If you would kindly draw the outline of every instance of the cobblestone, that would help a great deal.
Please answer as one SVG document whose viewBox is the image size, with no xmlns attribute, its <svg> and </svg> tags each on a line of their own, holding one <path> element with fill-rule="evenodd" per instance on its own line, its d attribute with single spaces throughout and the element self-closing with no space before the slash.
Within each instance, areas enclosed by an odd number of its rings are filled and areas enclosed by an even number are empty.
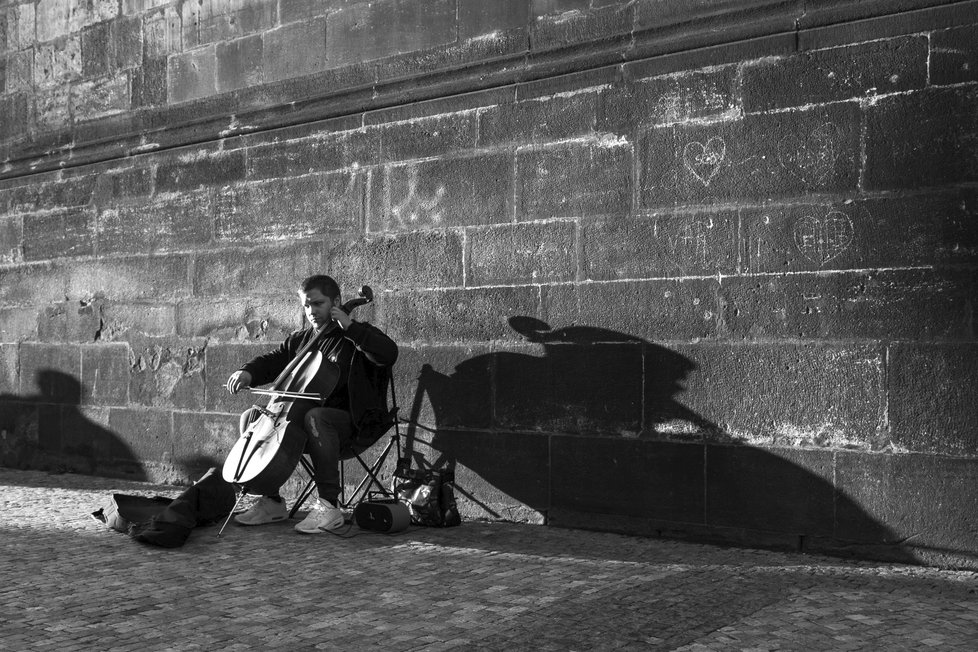
<svg viewBox="0 0 978 652">
<path fill-rule="evenodd" d="M 353 527 L 347 537 L 298 535 L 287 522 L 249 529 L 231 524 L 218 539 L 218 526 L 198 527 L 183 548 L 165 549 L 143 546 L 89 518 L 114 493 L 176 496 L 180 489 L 101 478 L 0 469 L 0 611 L 0 650 L 156 651 L 175 650 L 605 650 L 974 650 L 978 631 L 978 573 L 830 558 L 514 524 L 470 522 L 449 530 L 414 528 L 396 535 L 365 533 Z"/>
</svg>

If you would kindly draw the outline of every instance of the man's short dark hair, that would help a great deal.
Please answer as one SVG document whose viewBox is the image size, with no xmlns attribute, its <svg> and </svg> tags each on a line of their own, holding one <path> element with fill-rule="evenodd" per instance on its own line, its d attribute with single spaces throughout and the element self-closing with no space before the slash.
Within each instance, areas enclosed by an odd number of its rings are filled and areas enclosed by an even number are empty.
<svg viewBox="0 0 978 652">
<path fill-rule="evenodd" d="M 303 280 L 300 284 L 300 292 L 307 293 L 314 289 L 318 289 L 323 295 L 333 299 L 337 298 L 341 296 L 340 289 L 337 283 L 332 277 L 324 275 L 313 275 Z"/>
</svg>

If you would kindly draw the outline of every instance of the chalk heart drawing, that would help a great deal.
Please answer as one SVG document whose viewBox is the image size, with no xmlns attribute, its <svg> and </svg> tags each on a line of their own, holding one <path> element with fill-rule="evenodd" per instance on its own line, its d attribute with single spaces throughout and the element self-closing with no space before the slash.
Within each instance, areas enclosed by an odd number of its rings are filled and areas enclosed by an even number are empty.
<svg viewBox="0 0 978 652">
<path fill-rule="evenodd" d="M 810 215 L 801 218 L 794 224 L 793 235 L 796 247 L 804 257 L 820 266 L 837 257 L 846 251 L 852 243 L 854 235 L 854 229 L 851 219 L 844 213 L 837 211 L 832 211 L 821 217 Z"/>
<path fill-rule="evenodd" d="M 715 136 L 703 143 L 694 141 L 686 144 L 683 154 L 683 161 L 685 166 L 703 185 L 708 187 L 719 171 L 726 155 L 726 145 L 723 139 Z"/>
<path fill-rule="evenodd" d="M 812 185 L 822 184 L 832 176 L 839 156 L 838 145 L 838 128 L 832 123 L 825 123 L 803 138 L 793 134 L 782 139 L 779 144 L 779 159 L 783 167 L 793 175 L 807 184 Z"/>
</svg>

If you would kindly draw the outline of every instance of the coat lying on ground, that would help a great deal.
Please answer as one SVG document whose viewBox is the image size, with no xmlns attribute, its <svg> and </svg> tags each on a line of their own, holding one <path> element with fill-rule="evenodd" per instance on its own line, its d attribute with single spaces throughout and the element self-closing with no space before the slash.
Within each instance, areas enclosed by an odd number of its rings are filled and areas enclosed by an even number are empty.
<svg viewBox="0 0 978 652">
<path fill-rule="evenodd" d="M 141 542 L 171 548 L 183 546 L 194 527 L 211 523 L 225 518 L 233 508 L 236 500 L 234 486 L 223 479 L 216 468 L 211 468 L 202 478 L 174 499 L 158 496 L 150 498 L 123 494 L 114 494 L 108 504 L 91 515 L 113 529 L 126 533 Z"/>
</svg>

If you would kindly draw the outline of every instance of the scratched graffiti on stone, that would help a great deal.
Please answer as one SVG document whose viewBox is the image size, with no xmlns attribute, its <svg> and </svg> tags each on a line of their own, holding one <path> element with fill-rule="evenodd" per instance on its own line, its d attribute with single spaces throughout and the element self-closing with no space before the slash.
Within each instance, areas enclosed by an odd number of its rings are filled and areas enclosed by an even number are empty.
<svg viewBox="0 0 978 652">
<path fill-rule="evenodd" d="M 427 194 L 419 191 L 418 168 L 411 168 L 407 182 L 407 191 L 403 198 L 391 204 L 390 216 L 393 221 L 399 228 L 416 228 L 420 226 L 438 226 L 443 222 L 444 214 L 438 209 L 447 193 L 444 186 L 439 186 L 433 193 Z"/>
<path fill-rule="evenodd" d="M 807 259 L 821 266 L 845 252 L 851 245 L 854 235 L 854 230 L 852 222 L 848 215 L 839 211 L 832 211 L 823 216 L 807 215 L 797 220 L 793 229 L 793 235 L 795 244 L 800 253 Z"/>
<path fill-rule="evenodd" d="M 804 136 L 792 134 L 780 140 L 778 152 L 780 164 L 790 173 L 811 187 L 823 184 L 830 179 L 834 172 L 840 149 L 839 142 L 839 130 L 834 123 L 824 123 L 810 133 Z"/>
<path fill-rule="evenodd" d="M 669 248 L 675 262 L 681 267 L 685 264 L 705 265 L 707 261 L 708 248 L 707 231 L 713 227 L 713 220 L 690 220 L 685 223 L 674 236 L 669 238 Z"/>
<path fill-rule="evenodd" d="M 726 143 L 720 136 L 713 136 L 704 143 L 695 141 L 687 143 L 683 152 L 683 162 L 686 169 L 707 188 L 720 170 L 726 155 Z"/>
</svg>

